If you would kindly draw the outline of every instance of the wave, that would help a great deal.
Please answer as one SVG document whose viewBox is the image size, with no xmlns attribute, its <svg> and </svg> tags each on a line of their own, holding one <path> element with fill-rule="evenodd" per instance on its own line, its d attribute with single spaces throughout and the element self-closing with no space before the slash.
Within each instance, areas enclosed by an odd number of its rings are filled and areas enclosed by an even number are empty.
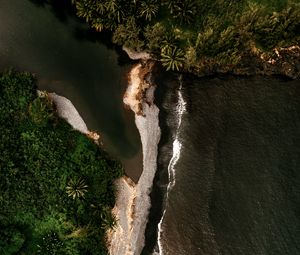
<svg viewBox="0 0 300 255">
<path fill-rule="evenodd" d="M 172 157 L 169 163 L 168 168 L 169 184 L 168 182 L 166 197 L 166 202 L 168 202 L 169 193 L 170 193 L 176 182 L 176 175 L 175 166 L 180 158 L 181 151 L 182 145 L 179 138 L 180 134 L 180 130 L 182 122 L 182 118 L 184 114 L 186 111 L 186 103 L 183 98 L 182 91 L 182 77 L 180 74 L 179 79 L 179 81 L 180 85 L 177 93 L 178 95 L 178 101 L 176 106 L 177 124 L 175 135 L 175 138 L 173 142 Z M 158 225 L 158 251 L 154 251 L 153 255 L 162 255 L 164 254 L 162 242 L 162 234 L 163 232 L 162 227 L 162 223 L 164 219 L 166 211 L 166 209 L 165 208 L 161 219 Z"/>
</svg>

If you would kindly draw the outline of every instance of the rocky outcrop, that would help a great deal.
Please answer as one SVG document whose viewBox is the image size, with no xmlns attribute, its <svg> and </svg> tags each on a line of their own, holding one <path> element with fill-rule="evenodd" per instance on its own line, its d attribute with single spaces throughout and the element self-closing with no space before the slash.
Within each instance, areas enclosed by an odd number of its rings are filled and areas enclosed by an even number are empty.
<svg viewBox="0 0 300 255">
<path fill-rule="evenodd" d="M 128 48 L 124 46 L 121 48 L 126 52 L 130 59 L 135 60 L 149 60 L 153 58 L 151 56 L 150 53 L 144 52 L 138 52 Z"/>
<path fill-rule="evenodd" d="M 148 62 L 141 63 L 137 65 L 133 68 L 129 74 L 128 79 L 129 85 L 125 93 L 123 101 L 124 101 L 125 105 L 129 106 L 135 114 L 139 115 L 143 115 L 143 103 L 151 103 L 152 101 L 147 94 L 148 89 L 152 86 L 153 88 L 153 81 L 151 80 L 152 74 L 154 67 L 155 61 L 146 61 Z"/>
</svg>

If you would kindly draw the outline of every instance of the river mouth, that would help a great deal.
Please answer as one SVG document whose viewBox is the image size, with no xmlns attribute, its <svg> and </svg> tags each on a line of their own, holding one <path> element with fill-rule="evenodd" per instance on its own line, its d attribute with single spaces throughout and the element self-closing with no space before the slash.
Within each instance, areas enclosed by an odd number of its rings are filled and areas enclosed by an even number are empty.
<svg viewBox="0 0 300 255">
<path fill-rule="evenodd" d="M 120 50 L 89 29 L 87 25 L 82 22 L 72 14 L 72 10 L 66 11 L 70 6 L 63 2 L 59 5 L 58 1 L 51 1 L 52 5 L 41 3 L 44 1 L 31 1 L 5 0 L 1 2 L 0 15 L 1 19 L 0 30 L 0 70 L 12 67 L 18 70 L 33 72 L 36 76 L 39 89 L 57 93 L 70 99 L 86 123 L 89 129 L 100 133 L 104 147 L 112 156 L 122 160 L 127 175 L 137 182 L 142 170 L 142 157 L 140 137 L 134 123 L 134 115 L 123 106 L 122 99 L 127 86 L 127 74 L 132 66 L 132 61 L 124 54 L 120 54 Z"/>
</svg>

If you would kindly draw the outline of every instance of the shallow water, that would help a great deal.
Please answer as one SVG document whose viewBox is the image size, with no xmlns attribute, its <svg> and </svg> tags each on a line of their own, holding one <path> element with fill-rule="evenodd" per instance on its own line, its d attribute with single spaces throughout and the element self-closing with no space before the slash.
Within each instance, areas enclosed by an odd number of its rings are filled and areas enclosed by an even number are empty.
<svg viewBox="0 0 300 255">
<path fill-rule="evenodd" d="M 187 113 L 183 115 L 181 127 L 178 139 L 182 145 L 180 157 L 174 167 L 176 183 L 169 192 L 165 207 L 166 211 L 162 222 L 160 235 L 161 247 L 160 254 L 196 255 L 207 254 L 245 255 L 262 254 L 286 254 L 291 255 L 300 253 L 300 101 L 300 81 L 286 81 L 259 77 L 246 79 L 231 77 L 219 78 L 185 79 L 182 93 L 186 104 Z M 172 146 L 176 133 L 178 118 L 174 111 L 178 98 L 174 79 L 161 82 L 169 88 L 168 95 L 161 103 L 161 112 L 165 114 L 165 124 L 169 131 L 163 133 L 165 142 L 160 144 L 159 169 L 155 184 L 161 191 L 166 192 L 168 168 L 172 154 Z M 148 226 L 148 244 L 144 254 L 149 254 L 155 238 L 155 231 Z M 162 208 L 156 208 L 152 215 L 162 214 Z M 157 225 L 157 218 L 153 217 L 149 225 Z"/>
<path fill-rule="evenodd" d="M 86 122 L 89 128 L 100 132 L 105 148 L 114 156 L 122 160 L 128 173 L 134 180 L 138 179 L 142 169 L 141 143 L 134 121 L 133 114 L 123 106 L 122 97 L 127 85 L 127 73 L 131 67 L 129 59 L 119 54 L 111 45 L 103 43 L 104 39 L 89 30 L 86 24 L 84 24 L 68 11 L 62 8 L 66 6 L 63 1 L 56 6 L 37 4 L 43 1 L 15 0 L 0 0 L 0 68 L 14 67 L 18 69 L 35 73 L 38 80 L 39 89 L 55 92 L 70 99 Z"/>
</svg>

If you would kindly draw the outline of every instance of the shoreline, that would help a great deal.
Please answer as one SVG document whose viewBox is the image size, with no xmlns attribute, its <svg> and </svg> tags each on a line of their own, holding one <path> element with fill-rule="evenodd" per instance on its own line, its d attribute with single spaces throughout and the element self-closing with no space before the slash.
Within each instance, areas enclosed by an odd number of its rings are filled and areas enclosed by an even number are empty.
<svg viewBox="0 0 300 255">
<path fill-rule="evenodd" d="M 297 80 L 295 79 L 300 79 L 300 47 L 297 43 L 288 47 L 276 47 L 268 52 L 264 52 L 253 45 L 250 52 L 246 52 L 242 56 L 242 60 L 235 64 L 228 64 L 220 63 L 213 58 L 205 56 L 196 64 L 192 66 L 187 66 L 184 61 L 183 68 L 178 72 L 190 75 L 198 77 L 204 77 L 218 75 L 252 76 L 256 76 L 258 75 L 270 77 L 275 76 L 282 76 L 288 79 Z M 135 60 L 147 61 L 148 60 L 159 62 L 159 56 L 155 56 L 150 52 L 137 52 L 123 46 L 122 49 L 126 52 L 130 59 Z"/>
<path fill-rule="evenodd" d="M 295 80 L 300 78 L 300 46 L 296 44 L 289 47 L 276 47 L 269 52 L 264 52 L 254 46 L 251 48 L 251 52 L 246 52 L 242 56 L 242 60 L 236 64 L 232 65 L 218 63 L 215 59 L 204 56 L 202 58 L 197 65 L 189 67 L 184 66 L 181 72 L 199 77 L 203 77 L 217 75 L 222 75 L 251 76 L 260 75 L 269 77 L 274 76 L 281 76 Z"/>
<path fill-rule="evenodd" d="M 89 130 L 85 122 L 71 101 L 67 98 L 59 95 L 54 92 L 50 92 L 37 90 L 37 93 L 39 97 L 48 97 L 53 103 L 55 105 L 56 111 L 59 117 L 63 119 L 68 123 L 76 130 L 84 134 L 91 139 L 97 144 L 99 145 L 100 135 L 97 133 L 93 131 Z"/>
<path fill-rule="evenodd" d="M 183 116 L 186 112 L 186 102 L 183 97 L 182 90 L 182 81 L 180 77 L 179 79 L 180 85 L 177 94 L 178 98 L 177 99 L 177 105 L 175 110 L 177 119 L 175 135 L 174 139 L 172 143 L 172 156 L 169 162 L 168 167 L 168 177 L 169 181 L 166 192 L 165 197 L 165 203 L 164 208 L 161 219 L 158 224 L 158 238 L 157 236 L 158 254 L 160 255 L 164 255 L 163 242 L 164 237 L 163 234 L 163 225 L 166 211 L 166 207 L 169 201 L 169 194 L 175 185 L 176 181 L 176 172 L 175 167 L 177 163 L 180 158 L 181 154 L 182 145 L 180 137 L 180 130 Z"/>
<path fill-rule="evenodd" d="M 154 98 L 155 85 L 150 84 L 153 63 L 147 62 L 144 66 L 140 63 L 133 67 L 130 73 L 129 80 L 129 85 L 124 97 L 124 103 L 129 106 L 131 110 L 135 113 L 135 122 L 141 137 L 143 152 L 143 171 L 137 185 L 131 186 L 122 178 L 117 181 L 118 190 L 116 206 L 113 211 L 118 220 L 118 224 L 115 231 L 111 231 L 109 241 L 109 251 L 111 255 L 140 255 L 145 243 L 145 231 L 148 220 L 148 216 L 151 205 L 150 198 L 150 194 L 154 177 L 157 169 L 157 162 L 158 145 L 160 138 L 160 132 L 158 116 L 159 110 L 153 102 Z"/>
<path fill-rule="evenodd" d="M 141 136 L 143 152 L 143 171 L 139 181 L 136 185 L 129 176 L 124 175 L 115 182 L 118 192 L 115 206 L 112 210 L 112 213 L 117 216 L 118 222 L 116 231 L 113 229 L 107 231 L 106 236 L 106 241 L 110 254 L 126 254 L 139 255 L 144 247 L 145 231 L 149 212 L 151 205 L 149 196 L 151 191 L 152 183 L 156 170 L 156 166 L 157 148 L 160 136 L 160 130 L 158 124 L 158 108 L 153 104 L 155 87 L 154 85 L 149 83 L 150 78 L 146 76 L 152 73 L 153 62 L 149 62 L 147 66 L 140 64 L 134 66 L 131 72 L 130 83 L 135 86 L 129 86 L 124 96 L 124 102 L 135 114 L 135 122 Z M 37 90 L 38 97 L 47 97 L 54 105 L 59 117 L 65 120 L 76 130 L 84 134 L 98 144 L 100 136 L 95 132 L 89 131 L 86 124 L 73 104 L 69 99 L 52 92 L 43 91 Z M 149 125 L 156 133 L 157 141 L 153 143 L 154 149 L 149 154 L 149 141 L 153 141 L 152 136 L 148 134 L 148 129 Z M 119 243 L 115 243 L 121 236 L 125 237 L 125 242 Z M 110 248 L 115 246 L 115 250 Z"/>
</svg>

